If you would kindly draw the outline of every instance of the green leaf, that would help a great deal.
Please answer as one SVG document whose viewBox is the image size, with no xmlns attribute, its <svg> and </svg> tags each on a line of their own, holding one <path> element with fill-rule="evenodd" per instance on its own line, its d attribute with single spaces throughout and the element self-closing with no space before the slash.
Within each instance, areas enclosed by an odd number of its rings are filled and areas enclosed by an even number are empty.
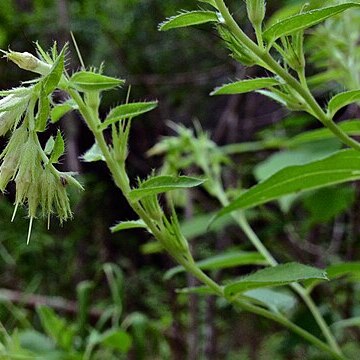
<svg viewBox="0 0 360 360">
<path fill-rule="evenodd" d="M 219 22 L 218 16 L 215 12 L 209 11 L 204 11 L 198 10 L 200 11 L 196 11 L 184 12 L 174 16 L 167 19 L 159 25 L 158 29 L 161 31 L 166 31 L 171 29 L 191 26 L 211 22 Z"/>
<path fill-rule="evenodd" d="M 64 71 L 64 64 L 65 54 L 67 47 L 68 46 L 64 46 L 64 47 L 52 66 L 52 67 L 49 74 L 44 78 L 43 83 L 43 89 L 46 95 L 48 95 L 52 93 L 57 87 L 60 81 Z"/>
<path fill-rule="evenodd" d="M 57 135 L 55 139 L 54 146 L 50 159 L 50 162 L 53 163 L 57 163 L 59 159 L 63 154 L 65 150 L 65 143 L 61 134 L 61 132 L 62 131 L 58 130 Z"/>
<path fill-rule="evenodd" d="M 61 104 L 56 105 L 51 111 L 50 115 L 51 119 L 52 122 L 55 123 L 61 119 L 65 114 L 72 110 L 77 109 L 77 106 L 73 100 L 69 100 Z"/>
<path fill-rule="evenodd" d="M 287 167 L 251 188 L 220 211 L 216 217 L 217 218 L 238 209 L 243 209 L 253 207 L 279 198 L 286 195 L 300 191 L 309 190 L 360 179 L 360 152 L 355 150 L 342 150 L 327 158 L 303 165 Z"/>
<path fill-rule="evenodd" d="M 279 91 L 277 92 L 266 90 L 257 90 L 257 92 L 275 101 L 284 106 L 287 106 L 288 104 L 288 99 L 285 94 Z"/>
<path fill-rule="evenodd" d="M 74 328 L 68 325 L 65 320 L 57 316 L 55 312 L 51 308 L 44 306 L 37 307 L 37 311 L 43 328 L 49 337 L 53 339 L 58 346 L 66 350 L 70 350 L 72 348 L 72 344 L 75 334 Z"/>
<path fill-rule="evenodd" d="M 28 329 L 20 332 L 19 335 L 20 343 L 23 348 L 31 351 L 37 354 L 42 353 L 47 354 L 52 351 L 56 349 L 54 342 L 48 337 L 43 334 L 36 331 Z"/>
<path fill-rule="evenodd" d="M 328 113 L 330 117 L 333 117 L 336 113 L 338 111 L 342 108 L 350 104 L 360 101 L 360 90 L 355 90 L 353 91 L 349 91 L 341 93 L 336 95 L 329 101 L 328 108 Z"/>
<path fill-rule="evenodd" d="M 360 317 L 351 317 L 353 318 L 343 319 L 345 320 L 340 320 L 332 324 L 331 327 L 337 330 L 343 329 L 349 327 L 360 327 Z"/>
<path fill-rule="evenodd" d="M 286 147 L 297 147 L 303 144 L 317 141 L 326 139 L 335 138 L 335 136 L 329 129 L 324 128 L 313 130 L 304 132 L 286 141 Z M 354 136 L 360 136 L 360 119 L 353 119 L 351 120 L 347 120 L 337 124 L 347 135 Z"/>
<path fill-rule="evenodd" d="M 109 286 L 111 292 L 112 300 L 114 307 L 114 315 L 116 315 L 118 325 L 119 323 L 123 308 L 123 297 L 124 277 L 123 273 L 120 267 L 113 263 L 105 263 L 103 266 L 103 270 L 106 276 Z"/>
<path fill-rule="evenodd" d="M 224 290 L 225 296 L 232 297 L 249 290 L 260 288 L 281 286 L 310 279 L 318 279 L 327 280 L 326 271 L 298 263 L 287 263 L 263 269 L 244 277 L 237 281 L 225 286 Z"/>
<path fill-rule="evenodd" d="M 307 83 L 309 87 L 313 89 L 322 88 L 328 89 L 329 84 L 328 83 L 336 81 L 336 82 L 340 82 L 342 77 L 344 76 L 343 72 L 337 69 L 330 69 L 314 75 L 308 77 L 307 79 Z"/>
<path fill-rule="evenodd" d="M 126 119 L 130 119 L 150 111 L 156 108 L 158 104 L 157 100 L 152 102 L 143 102 L 131 103 L 125 104 L 118 106 L 111 110 L 104 122 L 101 124 L 100 129 L 106 129 L 110 125 L 116 122 Z"/>
<path fill-rule="evenodd" d="M 215 224 L 209 229 L 208 225 L 211 220 L 214 216 L 215 213 L 210 213 L 206 214 L 200 214 L 195 216 L 190 219 L 184 220 L 180 224 L 181 231 L 186 238 L 190 240 L 194 238 L 205 234 L 211 232 L 218 232 L 234 222 L 233 218 L 231 216 L 225 217 L 220 221 Z"/>
<path fill-rule="evenodd" d="M 47 142 L 45 146 L 45 147 L 44 151 L 46 155 L 51 155 L 52 152 L 54 148 L 55 142 L 54 138 L 52 137 L 54 136 L 50 136 L 50 137 Z"/>
<path fill-rule="evenodd" d="M 335 279 L 344 276 L 354 277 L 358 279 L 360 276 L 360 262 L 343 262 L 345 263 L 341 263 L 330 265 L 326 270 L 330 280 Z"/>
<path fill-rule="evenodd" d="M 212 95 L 236 94 L 248 93 L 252 91 L 261 89 L 266 88 L 280 84 L 279 81 L 273 78 L 255 78 L 257 79 L 242 80 L 227 84 L 224 85 L 217 88 L 209 94 Z"/>
<path fill-rule="evenodd" d="M 279 7 L 271 16 L 267 22 L 268 27 L 282 20 L 290 17 L 296 15 L 305 10 L 312 10 L 323 7 L 326 7 L 326 5 L 336 5 L 336 0 L 327 0 L 326 2 L 323 0 L 311 0 L 311 2 L 307 2 L 304 9 L 304 2 L 299 2 L 291 3 L 287 5 Z"/>
<path fill-rule="evenodd" d="M 179 289 L 176 289 L 177 294 L 178 293 L 185 294 L 189 294 L 208 295 L 217 295 L 217 294 L 214 290 L 207 286 L 199 286 L 197 287 L 191 287 Z"/>
<path fill-rule="evenodd" d="M 322 159 L 341 149 L 341 145 L 339 141 L 332 139 L 326 139 L 328 140 L 314 142 L 303 144 L 296 149 L 292 149 L 280 151 L 273 154 L 255 166 L 254 170 L 254 174 L 257 180 L 260 181 L 264 180 L 281 170 L 287 167 L 297 165 L 302 165 Z"/>
<path fill-rule="evenodd" d="M 144 228 L 146 229 L 147 227 L 143 220 L 137 220 L 133 221 L 125 221 L 121 222 L 114 226 L 110 228 L 111 232 L 113 233 L 124 230 L 131 229 L 140 228 Z"/>
<path fill-rule="evenodd" d="M 216 9 L 218 9 L 217 5 L 216 4 L 215 0 L 198 0 L 199 2 L 206 3 L 212 6 Z"/>
<path fill-rule="evenodd" d="M 305 29 L 315 25 L 350 8 L 355 7 L 359 7 L 360 5 L 359 3 L 347 3 L 343 4 L 314 10 L 306 12 L 283 19 L 271 26 L 265 31 L 263 35 L 265 40 L 270 44 L 272 43 L 282 36 L 286 36 Z"/>
<path fill-rule="evenodd" d="M 306 222 L 310 225 L 327 223 L 337 216 L 349 209 L 355 199 L 355 192 L 353 187 L 344 187 L 335 186 L 337 187 L 325 188 L 314 191 L 304 196 L 302 200 L 304 208 L 310 213 L 306 218 Z"/>
<path fill-rule="evenodd" d="M 293 295 L 273 289 L 265 288 L 256 289 L 250 290 L 244 293 L 241 297 L 249 300 L 255 303 L 256 305 L 260 305 L 266 307 L 271 311 L 276 312 L 287 312 L 293 309 L 296 304 L 296 299 Z"/>
<path fill-rule="evenodd" d="M 159 253 L 165 250 L 164 249 L 160 242 L 156 240 L 157 241 L 151 241 L 142 245 L 141 248 L 141 253 L 147 255 L 158 253 Z"/>
<path fill-rule="evenodd" d="M 101 336 L 100 344 L 105 347 L 119 351 L 123 353 L 127 353 L 130 349 L 132 345 L 132 339 L 130 335 L 124 331 L 122 330 L 110 330 L 106 332 Z"/>
<path fill-rule="evenodd" d="M 97 143 L 94 143 L 92 147 L 88 150 L 81 156 L 81 160 L 85 162 L 92 162 L 101 161 L 105 161 L 105 158 L 102 152 Z"/>
<path fill-rule="evenodd" d="M 194 177 L 181 176 L 177 177 L 173 176 L 157 176 L 149 179 L 140 184 L 139 188 L 132 190 L 129 194 L 130 199 L 134 201 L 138 200 L 146 196 L 155 195 L 169 191 L 179 189 L 183 189 L 195 187 L 201 185 L 204 181 L 203 179 L 193 178 Z"/>
<path fill-rule="evenodd" d="M 218 255 L 196 262 L 197 267 L 203 270 L 215 270 L 235 267 L 249 265 L 267 265 L 266 261 L 260 253 L 254 252 L 234 251 Z M 164 278 L 167 280 L 179 273 L 180 273 L 186 270 L 181 266 L 177 266 L 169 270 L 165 273 Z"/>
<path fill-rule="evenodd" d="M 42 90 L 38 103 L 38 111 L 36 117 L 36 131 L 41 132 L 45 131 L 47 123 L 50 113 L 50 101 L 48 95 L 43 91 Z"/>
<path fill-rule="evenodd" d="M 351 281 L 358 282 L 360 279 L 360 262 L 341 262 L 343 263 L 338 263 L 328 266 L 326 269 L 327 274 L 329 279 L 332 280 L 337 279 L 341 277 L 346 277 L 346 280 Z M 320 282 L 317 280 L 311 280 L 306 285 L 307 291 L 310 293 Z"/>
<path fill-rule="evenodd" d="M 124 80 L 106 76 L 101 74 L 89 71 L 81 71 L 76 73 L 70 78 L 69 82 L 70 86 L 71 86 L 78 90 L 83 92 L 94 91 L 100 91 L 109 90 L 120 86 L 126 82 Z"/>
<path fill-rule="evenodd" d="M 77 331 L 79 336 L 83 336 L 87 333 L 87 329 L 89 321 L 89 314 L 90 306 L 92 302 L 92 291 L 95 287 L 95 283 L 93 281 L 85 280 L 77 284 L 76 288 L 77 298 L 77 318 L 76 325 Z"/>
</svg>

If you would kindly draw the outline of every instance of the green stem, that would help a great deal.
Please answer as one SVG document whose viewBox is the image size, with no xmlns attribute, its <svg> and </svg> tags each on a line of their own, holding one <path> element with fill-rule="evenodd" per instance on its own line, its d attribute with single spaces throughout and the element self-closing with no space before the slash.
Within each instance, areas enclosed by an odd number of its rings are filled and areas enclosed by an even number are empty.
<svg viewBox="0 0 360 360">
<path fill-rule="evenodd" d="M 257 42 L 258 46 L 262 49 L 264 48 L 264 43 L 262 35 L 262 24 L 258 24 L 260 25 L 254 25 L 254 28 Z"/>
<path fill-rule="evenodd" d="M 67 91 L 78 105 L 80 112 L 93 134 L 98 145 L 104 156 L 115 183 L 123 193 L 126 198 L 133 209 L 146 224 L 152 233 L 174 258 L 181 265 L 190 273 L 200 281 L 214 291 L 216 295 L 225 298 L 222 287 L 215 282 L 197 267 L 191 256 L 186 257 L 177 254 L 166 246 L 167 242 L 162 233 L 158 229 L 139 203 L 130 200 L 129 195 L 130 187 L 124 164 L 119 162 L 114 159 L 104 138 L 103 132 L 99 130 L 100 121 L 97 114 L 86 106 L 82 98 L 77 91 L 71 89 Z M 326 344 L 305 330 L 299 327 L 281 315 L 237 299 L 233 303 L 242 309 L 264 317 L 274 321 L 286 327 L 305 339 L 320 349 L 330 354 L 337 359 L 344 360 L 344 358 Z M 259 240 L 257 246 L 263 246 Z M 267 251 L 264 246 L 262 251 Z"/>
<path fill-rule="evenodd" d="M 304 100 L 308 106 L 312 114 L 326 127 L 346 145 L 360 151 L 360 143 L 359 143 L 350 137 L 340 128 L 333 121 L 322 109 L 316 101 L 310 91 L 306 88 L 305 88 L 278 63 L 267 51 L 256 44 L 248 37 L 238 25 L 230 13 L 223 0 L 214 0 L 226 24 L 230 30 L 238 39 L 245 46 L 267 65 L 267 68 L 284 80 L 286 84 L 292 87 Z"/>
<path fill-rule="evenodd" d="M 333 356 L 334 359 L 343 360 L 347 359 L 340 353 L 331 348 L 325 343 L 320 340 L 316 337 L 300 327 L 293 323 L 283 316 L 266 310 L 264 309 L 240 300 L 235 300 L 234 304 L 239 306 L 240 308 L 244 310 L 258 315 L 274 321 L 282 325 L 295 333 L 325 352 Z"/>
<path fill-rule="evenodd" d="M 291 286 L 296 293 L 301 297 L 313 316 L 321 330 L 327 341 L 334 351 L 341 355 L 341 351 L 338 344 L 321 314 L 312 299 L 303 287 L 299 284 L 292 284 Z M 270 266 L 276 266 L 278 263 L 253 230 L 249 224 L 243 212 L 238 211 L 232 213 L 234 219 L 256 249 L 266 260 Z M 219 184 L 215 187 L 217 198 L 223 206 L 228 206 L 229 201 L 221 185 Z"/>
</svg>

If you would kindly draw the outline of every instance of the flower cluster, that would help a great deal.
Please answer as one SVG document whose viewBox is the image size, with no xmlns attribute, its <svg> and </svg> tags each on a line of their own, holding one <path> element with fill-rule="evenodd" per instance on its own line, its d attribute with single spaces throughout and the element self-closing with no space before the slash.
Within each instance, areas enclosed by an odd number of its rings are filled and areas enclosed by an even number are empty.
<svg viewBox="0 0 360 360">
<path fill-rule="evenodd" d="M 21 68 L 41 74 L 35 85 L 27 87 L 21 87 L 6 91 L 0 93 L 3 97 L 0 101 L 0 137 L 10 132 L 10 137 L 6 147 L 0 155 L 0 191 L 4 192 L 9 182 L 14 181 L 16 185 L 15 207 L 13 219 L 19 205 L 27 206 L 30 223 L 29 235 L 31 228 L 32 220 L 39 215 L 49 219 L 54 213 L 62 223 L 72 216 L 69 200 L 66 189 L 68 182 L 82 188 L 80 184 L 74 179 L 70 173 L 61 173 L 54 166 L 64 151 L 64 142 L 59 131 L 56 139 L 50 138 L 44 151 L 39 141 L 38 133 L 44 131 L 46 124 L 43 129 L 37 125 L 41 120 L 41 103 L 45 94 L 40 92 L 52 71 L 52 66 L 28 53 L 10 52 L 4 56 L 13 61 Z M 51 94 L 47 94 L 46 103 L 51 105 Z M 47 116 L 51 112 L 47 110 Z"/>
</svg>

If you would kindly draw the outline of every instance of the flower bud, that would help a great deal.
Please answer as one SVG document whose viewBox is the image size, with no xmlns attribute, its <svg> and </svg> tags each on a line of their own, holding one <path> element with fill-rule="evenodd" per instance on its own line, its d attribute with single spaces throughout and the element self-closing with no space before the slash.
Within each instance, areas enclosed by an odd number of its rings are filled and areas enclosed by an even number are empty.
<svg viewBox="0 0 360 360">
<path fill-rule="evenodd" d="M 59 177 L 55 176 L 48 167 L 45 167 L 40 177 L 41 189 L 41 199 L 40 199 L 42 215 L 43 217 L 48 218 L 54 213 L 58 216 L 61 222 L 65 221 L 73 216 L 72 215 L 69 200 L 64 183 L 64 181 L 60 180 L 64 178 L 60 176 Z"/>
<path fill-rule="evenodd" d="M 25 111 L 28 103 L 28 99 L 26 98 L 22 99 L 20 98 L 18 102 L 15 101 L 16 106 L 10 110 L 6 111 L 1 111 L 0 114 L 0 136 L 2 136 L 6 134 L 10 129 L 16 127 L 16 126 L 21 118 L 21 117 Z M 5 98 L 1 100 L 0 101 L 0 102 L 4 100 Z M 6 104 L 4 101 L 3 105 L 5 104 L 6 107 Z M 1 110 L 1 106 L 0 104 L 0 108 Z"/>
<path fill-rule="evenodd" d="M 4 112 L 0 113 L 0 136 L 2 136 L 6 134 L 15 123 L 16 119 L 16 117 L 13 113 L 8 111 L 9 112 Z"/>
<path fill-rule="evenodd" d="M 19 165 L 18 172 L 15 179 L 16 185 L 16 204 L 22 204 L 29 198 L 30 190 L 33 184 L 37 182 L 37 178 L 42 170 L 40 158 L 39 147 L 34 138 L 35 134 L 30 134 L 27 141 L 22 148 Z"/>
<path fill-rule="evenodd" d="M 230 31 L 223 26 L 217 26 L 219 34 L 226 43 L 228 48 L 232 52 L 231 56 L 237 61 L 246 66 L 252 66 L 257 63 L 257 59 L 250 53 L 248 49 L 235 38 Z"/>
<path fill-rule="evenodd" d="M 4 159 L 0 167 L 0 190 L 4 191 L 9 181 L 15 177 L 19 167 L 21 154 L 22 154 L 22 149 L 28 137 L 28 132 L 25 126 L 21 126 L 13 132 L 9 141 L 7 145 L 4 150 L 0 156 L 0 159 Z"/>
<path fill-rule="evenodd" d="M 36 218 L 37 213 L 37 209 L 39 205 L 40 195 L 40 189 L 42 185 L 39 180 L 40 179 L 35 179 L 30 185 L 28 191 L 27 199 L 28 207 L 28 217 L 31 218 Z"/>
<path fill-rule="evenodd" d="M 248 17 L 253 26 L 256 27 L 260 26 L 265 18 L 266 6 L 265 0 L 246 0 L 246 2 Z"/>
<path fill-rule="evenodd" d="M 44 62 L 40 60 L 31 54 L 27 52 L 15 52 L 10 50 L 10 51 L 6 53 L 5 57 L 13 62 L 21 68 L 25 70 L 31 71 L 42 75 L 46 75 L 50 72 L 51 68 L 51 65 Z"/>
</svg>

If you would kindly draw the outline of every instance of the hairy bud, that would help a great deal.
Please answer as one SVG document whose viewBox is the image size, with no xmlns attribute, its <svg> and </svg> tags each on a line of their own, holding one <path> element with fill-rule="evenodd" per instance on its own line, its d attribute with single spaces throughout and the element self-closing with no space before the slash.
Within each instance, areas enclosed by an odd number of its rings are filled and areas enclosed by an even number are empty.
<svg viewBox="0 0 360 360">
<path fill-rule="evenodd" d="M 25 70 L 31 71 L 43 75 L 47 75 L 51 69 L 51 65 L 48 64 L 40 60 L 31 54 L 27 52 L 16 52 L 10 50 L 9 52 L 5 52 L 5 57 L 9 60 L 13 62 L 21 68 Z"/>
<path fill-rule="evenodd" d="M 265 18 L 266 6 L 265 0 L 246 0 L 247 9 L 248 17 L 253 26 L 256 27 L 260 26 Z"/>
</svg>

